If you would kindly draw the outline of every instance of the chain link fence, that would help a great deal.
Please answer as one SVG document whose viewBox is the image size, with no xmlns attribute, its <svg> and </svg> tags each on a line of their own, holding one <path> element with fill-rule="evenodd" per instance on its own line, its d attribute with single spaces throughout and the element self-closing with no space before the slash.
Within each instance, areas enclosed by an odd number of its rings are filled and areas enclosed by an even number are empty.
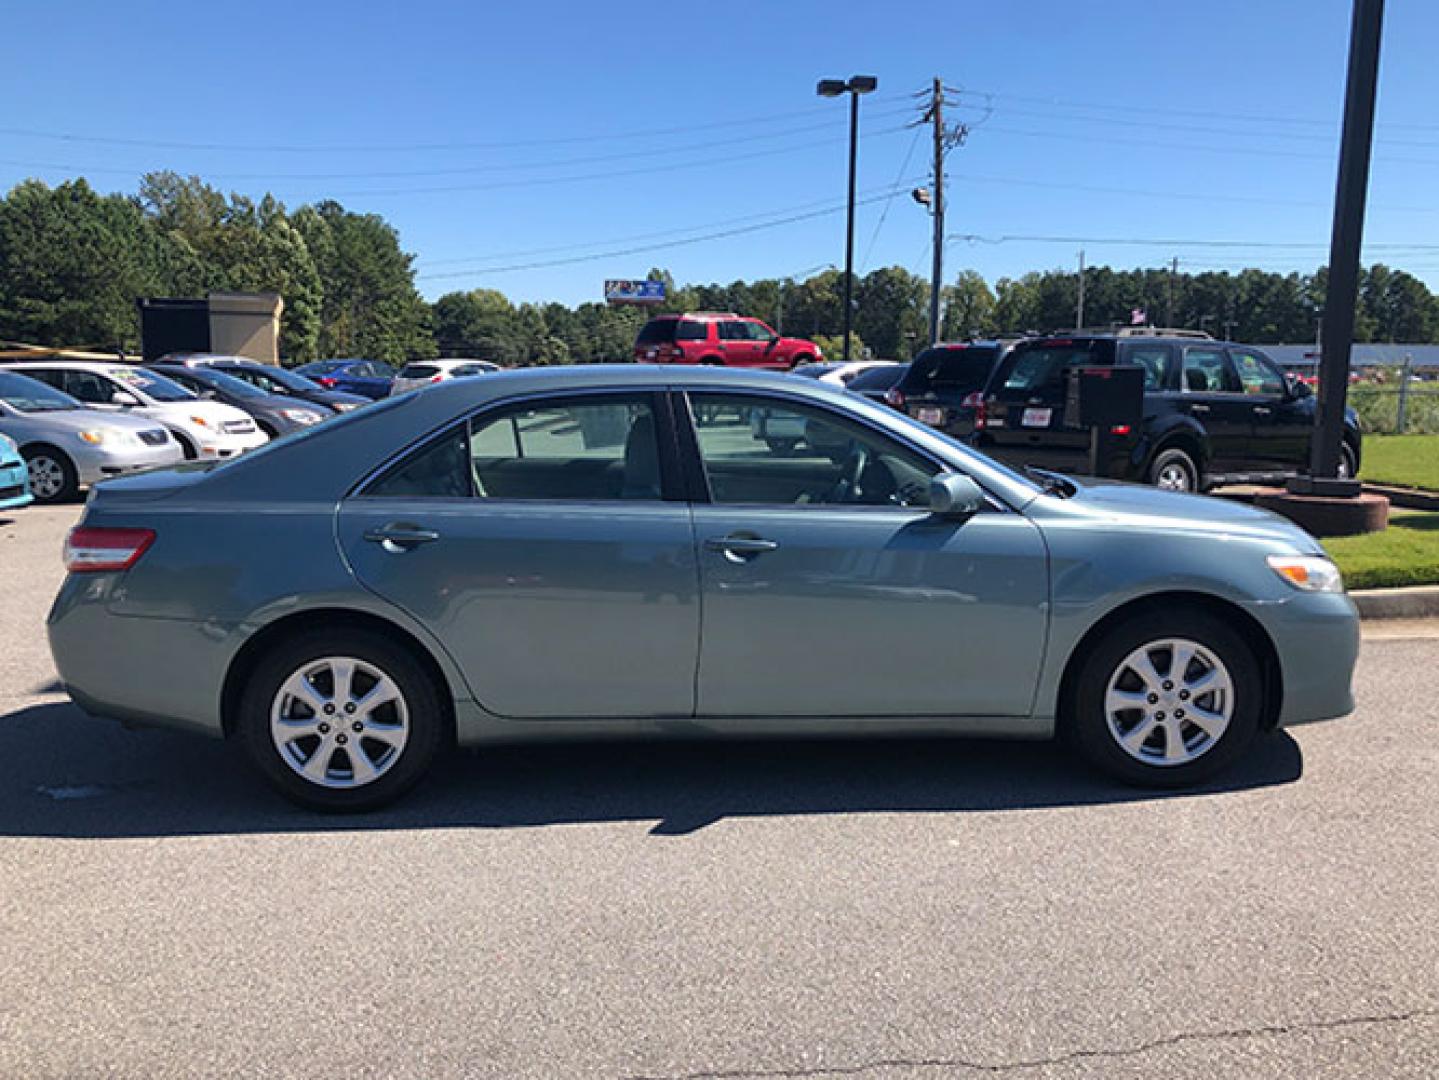
<svg viewBox="0 0 1439 1080">
<path fill-rule="evenodd" d="M 1439 382 L 1432 371 L 1416 374 L 1408 365 L 1380 371 L 1372 378 L 1350 386 L 1348 392 L 1348 402 L 1358 415 L 1362 431 L 1375 434 L 1439 434 Z"/>
</svg>

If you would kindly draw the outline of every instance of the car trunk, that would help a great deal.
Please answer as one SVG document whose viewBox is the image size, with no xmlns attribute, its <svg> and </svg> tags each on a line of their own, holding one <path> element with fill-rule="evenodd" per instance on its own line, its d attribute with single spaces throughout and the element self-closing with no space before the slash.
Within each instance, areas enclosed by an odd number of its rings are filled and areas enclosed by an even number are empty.
<svg viewBox="0 0 1439 1080">
<path fill-rule="evenodd" d="M 1014 466 L 1031 465 L 1064 471 L 1083 471 L 1087 466 L 1089 446 L 1088 430 L 1066 424 L 1065 408 L 1069 371 L 1075 367 L 1114 364 L 1115 344 L 1108 339 L 1048 339 L 1020 345 L 1000 364 L 985 395 L 980 446 L 989 455 Z"/>
</svg>

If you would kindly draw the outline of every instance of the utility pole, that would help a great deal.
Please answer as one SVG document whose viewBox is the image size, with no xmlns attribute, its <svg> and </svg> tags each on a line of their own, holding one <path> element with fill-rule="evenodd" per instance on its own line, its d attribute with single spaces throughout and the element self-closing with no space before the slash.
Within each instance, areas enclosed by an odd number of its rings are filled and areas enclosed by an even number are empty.
<svg viewBox="0 0 1439 1080">
<path fill-rule="evenodd" d="M 1168 281 L 1167 298 L 1166 326 L 1173 328 L 1174 324 L 1174 292 L 1180 259 L 1174 256 L 1170 265 L 1170 272 Z"/>
<path fill-rule="evenodd" d="M 1085 292 L 1085 251 L 1081 248 L 1078 253 L 1078 292 L 1076 322 L 1076 329 L 1084 329 Z"/>
<path fill-rule="evenodd" d="M 932 265 L 929 325 L 929 344 L 933 345 L 939 340 L 941 300 L 943 283 L 944 222 L 945 202 L 943 189 L 945 138 L 942 114 L 943 97 L 943 85 L 940 77 L 934 77 L 930 112 L 933 134 L 933 193 L 932 214 L 933 218 Z"/>
</svg>

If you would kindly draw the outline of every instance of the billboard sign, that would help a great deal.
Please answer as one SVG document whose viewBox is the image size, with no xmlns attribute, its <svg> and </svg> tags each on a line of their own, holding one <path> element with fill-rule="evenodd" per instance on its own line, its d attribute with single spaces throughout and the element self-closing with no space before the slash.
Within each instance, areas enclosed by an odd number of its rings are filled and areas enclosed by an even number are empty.
<svg viewBox="0 0 1439 1080">
<path fill-rule="evenodd" d="M 606 302 L 612 304 L 628 304 L 655 305 L 663 303 L 666 299 L 665 284 L 663 280 L 605 280 L 604 285 L 604 294 Z"/>
</svg>

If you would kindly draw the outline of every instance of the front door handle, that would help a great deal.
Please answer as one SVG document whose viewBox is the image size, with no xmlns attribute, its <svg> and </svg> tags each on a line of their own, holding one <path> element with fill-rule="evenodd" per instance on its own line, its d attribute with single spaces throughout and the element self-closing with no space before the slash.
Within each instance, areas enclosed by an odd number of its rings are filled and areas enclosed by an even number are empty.
<svg viewBox="0 0 1439 1080">
<path fill-rule="evenodd" d="M 379 527 L 365 531 L 362 535 L 366 541 L 378 543 L 388 552 L 399 553 L 412 550 L 420 545 L 440 539 L 440 534 L 436 531 L 406 522 L 392 522 Z"/>
<path fill-rule="evenodd" d="M 705 543 L 706 549 L 721 553 L 726 559 L 734 563 L 743 563 L 758 555 L 778 549 L 779 542 L 752 536 L 732 535 L 724 537 L 707 539 Z"/>
<path fill-rule="evenodd" d="M 1253 411 L 1255 415 L 1266 416 L 1270 415 L 1272 411 L 1270 407 L 1264 406 L 1254 406 Z"/>
<path fill-rule="evenodd" d="M 1199 403 L 1190 404 L 1190 410 L 1192 413 L 1203 414 L 1210 412 L 1210 407 L 1207 405 Z"/>
</svg>

